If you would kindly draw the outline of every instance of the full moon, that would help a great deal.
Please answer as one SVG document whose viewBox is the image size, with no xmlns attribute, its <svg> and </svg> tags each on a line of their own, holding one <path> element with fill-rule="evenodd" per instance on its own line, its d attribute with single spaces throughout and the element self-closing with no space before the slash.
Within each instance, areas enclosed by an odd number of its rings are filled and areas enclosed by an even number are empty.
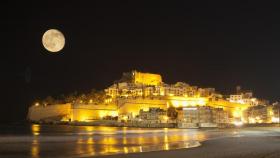
<svg viewBox="0 0 280 158">
<path fill-rule="evenodd" d="M 46 49 L 51 52 L 58 52 L 63 49 L 63 48 L 65 44 L 65 38 L 63 34 L 59 30 L 55 29 L 50 29 L 48 30 L 44 33 L 44 34 L 42 38 L 42 41 L 43 45 L 45 48 Z"/>
</svg>

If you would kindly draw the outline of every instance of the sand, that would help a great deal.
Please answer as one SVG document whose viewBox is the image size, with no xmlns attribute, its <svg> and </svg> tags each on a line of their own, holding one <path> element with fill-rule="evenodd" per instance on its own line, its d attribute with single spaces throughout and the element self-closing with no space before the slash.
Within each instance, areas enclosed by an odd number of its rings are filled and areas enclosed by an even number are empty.
<svg viewBox="0 0 280 158">
<path fill-rule="evenodd" d="M 267 136 L 265 137 L 261 136 L 258 137 L 232 137 L 217 139 L 209 140 L 200 143 L 203 144 L 199 147 L 187 149 L 182 149 L 166 151 L 159 151 L 142 153 L 122 154 L 118 155 L 102 156 L 97 157 L 116 158 L 280 158 L 280 136 Z"/>
</svg>

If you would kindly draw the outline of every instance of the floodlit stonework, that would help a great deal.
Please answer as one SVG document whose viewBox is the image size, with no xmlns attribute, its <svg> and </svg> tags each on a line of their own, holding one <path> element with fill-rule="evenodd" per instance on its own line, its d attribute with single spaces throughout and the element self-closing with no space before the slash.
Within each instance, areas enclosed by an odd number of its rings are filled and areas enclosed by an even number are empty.
<svg viewBox="0 0 280 158">
<path fill-rule="evenodd" d="M 207 126 L 215 127 L 221 124 L 235 124 L 239 125 L 243 123 L 252 123 L 248 117 L 258 117 L 247 111 L 253 109 L 256 111 L 256 108 L 251 108 L 263 102 L 256 98 L 253 98 L 253 93 L 249 91 L 243 93 L 239 86 L 237 93 L 225 97 L 221 94 L 216 92 L 214 88 L 201 88 L 196 86 L 192 86 L 183 82 L 178 82 L 174 84 L 167 84 L 162 81 L 162 77 L 158 74 L 146 73 L 135 71 L 124 73 L 120 80 L 104 90 L 107 98 L 101 103 L 93 103 L 93 99 L 87 100 L 81 100 L 78 102 L 61 105 L 35 106 L 31 106 L 29 109 L 28 119 L 37 122 L 43 121 L 82 122 L 93 122 L 99 120 L 112 120 L 119 123 L 124 123 L 120 125 L 129 125 L 130 123 L 134 126 L 142 125 L 146 127 L 151 127 L 150 123 L 155 122 L 172 124 L 176 127 L 202 127 Z M 275 113 L 269 119 L 267 114 L 265 120 L 275 121 Z M 152 112 L 156 114 L 156 112 L 161 112 L 159 117 L 152 117 Z M 146 117 L 151 118 L 156 118 L 160 120 L 146 121 Z"/>
</svg>

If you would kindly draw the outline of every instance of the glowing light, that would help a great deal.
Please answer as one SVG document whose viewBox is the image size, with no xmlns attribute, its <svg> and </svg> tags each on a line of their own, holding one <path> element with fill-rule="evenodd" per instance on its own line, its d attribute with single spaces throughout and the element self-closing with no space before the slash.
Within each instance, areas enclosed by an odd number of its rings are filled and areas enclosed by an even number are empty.
<svg viewBox="0 0 280 158">
<path fill-rule="evenodd" d="M 272 119 L 272 123 L 279 123 L 279 118 L 277 117 L 272 117 L 271 121 Z"/>
<path fill-rule="evenodd" d="M 167 143 L 165 143 L 164 150 L 169 150 L 169 144 Z"/>
<path fill-rule="evenodd" d="M 242 126 L 243 124 L 243 122 L 241 121 L 235 121 L 233 122 L 235 126 Z"/>
<path fill-rule="evenodd" d="M 187 101 L 183 101 L 183 107 L 188 106 L 188 102 Z"/>
<path fill-rule="evenodd" d="M 254 101 L 252 102 L 256 101 L 256 98 L 252 98 L 251 101 Z"/>
<path fill-rule="evenodd" d="M 85 122 L 89 122 L 88 118 L 89 120 L 89 116 L 85 113 L 81 113 L 79 116 L 79 117 L 78 121 Z"/>
<path fill-rule="evenodd" d="M 94 144 L 94 141 L 92 137 L 90 137 L 88 138 L 86 143 L 89 145 Z"/>
<path fill-rule="evenodd" d="M 100 119 L 101 118 L 105 117 L 107 113 L 104 111 L 100 111 L 99 114 Z"/>
<path fill-rule="evenodd" d="M 93 103 L 93 100 L 91 99 L 90 98 L 89 103 Z"/>
<path fill-rule="evenodd" d="M 40 125 L 34 124 L 31 126 L 31 131 L 33 135 L 38 136 L 36 135 L 40 135 Z"/>
<path fill-rule="evenodd" d="M 35 104 L 35 106 L 39 106 L 40 105 L 37 101 Z"/>
<path fill-rule="evenodd" d="M 245 104 L 244 100 L 236 100 L 230 99 L 229 101 L 233 103 Z"/>
<path fill-rule="evenodd" d="M 205 100 L 201 100 L 203 99 L 199 100 L 198 100 L 197 104 L 201 106 L 206 104 Z"/>
<path fill-rule="evenodd" d="M 112 100 L 110 97 L 109 99 L 105 99 L 105 103 L 107 103 L 107 104 L 113 101 Z M 126 95 L 126 97 L 127 97 L 127 96 Z"/>
<path fill-rule="evenodd" d="M 259 122 L 257 123 L 263 123 L 263 120 L 261 119 L 257 121 Z"/>
<path fill-rule="evenodd" d="M 183 108 L 183 110 L 197 110 L 197 108 L 193 107 L 191 108 Z"/>
<path fill-rule="evenodd" d="M 274 114 L 272 110 L 269 110 L 269 115 L 273 116 L 273 114 Z"/>
<path fill-rule="evenodd" d="M 122 120 L 127 121 L 128 120 L 128 116 L 124 116 L 123 115 Z"/>
<path fill-rule="evenodd" d="M 205 98 L 201 98 L 197 97 L 199 98 L 191 97 L 171 97 L 170 100 L 171 100 L 171 104 L 175 107 L 180 107 L 195 106 L 205 106 L 207 101 L 207 99 Z"/>
<path fill-rule="evenodd" d="M 241 116 L 241 111 L 238 109 L 237 109 L 233 112 L 233 116 L 236 118 L 242 117 Z"/>
<path fill-rule="evenodd" d="M 122 143 L 125 144 L 127 144 L 127 137 L 125 136 L 124 135 Z"/>
<path fill-rule="evenodd" d="M 164 143 L 168 143 L 169 142 L 168 137 L 166 132 L 164 138 Z"/>
<path fill-rule="evenodd" d="M 112 111 L 111 114 L 112 117 L 117 117 L 118 116 L 118 112 L 116 111 Z"/>
<path fill-rule="evenodd" d="M 96 129 L 92 126 L 87 126 L 86 125 L 85 130 L 91 134 L 92 134 L 92 132 Z"/>
<path fill-rule="evenodd" d="M 249 117 L 248 120 L 249 118 L 249 123 L 254 123 L 252 124 L 256 123 L 256 122 L 255 118 L 253 118 Z"/>
<path fill-rule="evenodd" d="M 179 101 L 174 101 L 176 100 L 172 101 L 172 105 L 177 108 L 178 106 L 179 108 Z"/>
<path fill-rule="evenodd" d="M 94 144 L 93 138 L 89 137 L 91 138 L 88 138 L 86 145 L 87 143 L 87 153 L 89 153 L 89 155 L 95 155 L 94 146 L 91 144 Z"/>
<path fill-rule="evenodd" d="M 160 91 L 160 95 L 163 96 L 165 95 L 164 91 Z"/>
<path fill-rule="evenodd" d="M 195 106 L 197 103 L 194 101 L 189 101 L 189 103 L 191 106 Z"/>
<path fill-rule="evenodd" d="M 33 144 L 31 148 L 31 152 L 30 150 L 32 158 L 39 158 L 40 149 L 38 143 L 34 143 L 34 141 L 37 142 L 37 140 L 33 140 Z"/>
<path fill-rule="evenodd" d="M 143 152 L 142 147 L 143 146 L 139 146 L 139 151 L 142 152 Z"/>
<path fill-rule="evenodd" d="M 128 153 L 128 148 L 126 147 L 124 147 L 124 153 Z"/>
<path fill-rule="evenodd" d="M 108 146 L 117 144 L 118 143 L 116 138 L 111 137 L 107 137 L 105 138 L 101 140 L 100 139 L 100 143 L 108 145 Z"/>
</svg>

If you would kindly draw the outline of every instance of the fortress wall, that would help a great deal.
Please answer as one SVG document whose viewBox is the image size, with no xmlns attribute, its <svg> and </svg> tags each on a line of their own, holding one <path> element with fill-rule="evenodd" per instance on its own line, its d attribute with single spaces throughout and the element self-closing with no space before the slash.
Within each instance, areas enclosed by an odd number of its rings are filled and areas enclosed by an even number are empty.
<svg viewBox="0 0 280 158">
<path fill-rule="evenodd" d="M 226 100 L 219 100 L 217 101 L 212 101 L 208 102 L 209 105 L 213 107 L 222 107 L 226 110 L 232 111 L 233 110 L 238 109 L 242 110 L 242 111 L 247 109 L 247 108 L 251 106 L 247 104 L 245 104 L 233 103 Z"/>
<path fill-rule="evenodd" d="M 152 99 L 127 99 L 125 100 L 120 100 L 119 103 L 119 114 L 121 115 L 125 115 L 132 114 L 133 118 L 134 117 L 139 114 L 140 109 L 147 110 L 152 107 L 164 109 L 166 110 L 167 108 L 167 102 L 166 100 Z"/>
<path fill-rule="evenodd" d="M 208 105 L 216 108 L 223 108 L 224 110 L 229 112 L 230 116 L 230 118 L 243 118 L 244 114 L 244 111 L 249 107 L 251 106 L 247 104 L 244 104 L 234 103 L 224 100 L 220 100 L 218 101 L 212 101 L 208 103 Z"/>
<path fill-rule="evenodd" d="M 89 122 L 95 120 L 99 120 L 107 116 L 118 116 L 117 108 L 116 105 L 110 104 L 111 105 L 100 104 L 96 105 L 90 104 L 75 104 L 73 107 L 72 112 L 72 116 L 71 120 L 74 121 Z"/>
<path fill-rule="evenodd" d="M 66 116 L 70 118 L 71 112 L 71 104 L 69 103 L 67 104 L 60 104 L 44 106 L 33 106 L 29 107 L 28 116 L 27 116 L 29 120 L 34 121 L 38 121 L 46 119 L 55 118 L 55 117 L 60 118 L 64 117 Z"/>
</svg>

